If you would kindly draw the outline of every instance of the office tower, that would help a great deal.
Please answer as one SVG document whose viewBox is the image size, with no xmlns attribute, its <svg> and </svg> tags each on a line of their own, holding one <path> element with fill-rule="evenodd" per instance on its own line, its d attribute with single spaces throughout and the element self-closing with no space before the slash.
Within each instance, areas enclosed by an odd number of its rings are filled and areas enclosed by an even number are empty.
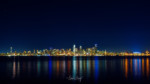
<svg viewBox="0 0 150 84">
<path fill-rule="evenodd" d="M 148 50 L 145 52 L 147 57 L 149 55 L 149 51 Z"/>
<path fill-rule="evenodd" d="M 28 54 L 31 54 L 31 51 L 28 51 Z"/>
<path fill-rule="evenodd" d="M 82 46 L 80 46 L 80 50 L 82 50 Z"/>
<path fill-rule="evenodd" d="M 73 53 L 75 56 L 76 49 L 76 45 L 73 45 Z"/>
<path fill-rule="evenodd" d="M 24 54 L 26 54 L 26 51 L 24 51 Z"/>
<path fill-rule="evenodd" d="M 37 49 L 37 54 L 39 52 Z"/>
<path fill-rule="evenodd" d="M 34 55 L 36 53 L 34 48 Z"/>
<path fill-rule="evenodd" d="M 82 47 L 81 45 L 79 51 L 80 55 L 82 55 Z"/>
<path fill-rule="evenodd" d="M 95 45 L 95 53 L 97 53 L 97 47 L 98 47 L 96 43 Z"/>
<path fill-rule="evenodd" d="M 105 53 L 105 57 L 107 55 L 107 51 L 105 49 L 104 55 Z"/>
<path fill-rule="evenodd" d="M 14 52 L 12 51 L 12 47 L 10 47 L 10 53 Z"/>
<path fill-rule="evenodd" d="M 99 44 L 95 44 L 96 49 L 97 47 L 97 45 Z"/>
<path fill-rule="evenodd" d="M 15 57 L 17 55 L 17 51 L 15 51 Z"/>
</svg>

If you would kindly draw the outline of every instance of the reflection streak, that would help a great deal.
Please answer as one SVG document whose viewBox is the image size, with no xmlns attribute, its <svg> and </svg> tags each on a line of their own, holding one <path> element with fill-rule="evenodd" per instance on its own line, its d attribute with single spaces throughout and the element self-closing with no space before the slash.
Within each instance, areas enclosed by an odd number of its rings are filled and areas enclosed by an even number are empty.
<svg viewBox="0 0 150 84">
<path fill-rule="evenodd" d="M 13 78 L 17 77 L 16 76 L 16 62 L 14 60 L 13 65 Z"/>
<path fill-rule="evenodd" d="M 149 59 L 147 57 L 146 62 L 146 73 L 148 79 L 149 77 Z"/>
</svg>

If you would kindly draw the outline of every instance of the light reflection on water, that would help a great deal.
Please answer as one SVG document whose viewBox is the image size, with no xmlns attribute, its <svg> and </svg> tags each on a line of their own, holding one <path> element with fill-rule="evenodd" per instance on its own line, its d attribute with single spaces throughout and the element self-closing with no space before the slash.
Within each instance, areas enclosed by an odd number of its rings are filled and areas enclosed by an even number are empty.
<svg viewBox="0 0 150 84">
<path fill-rule="evenodd" d="M 139 79 L 144 77 L 145 78 L 149 79 L 149 58 L 124 58 L 114 59 L 116 58 L 110 59 L 106 59 L 104 58 L 102 59 L 98 57 L 95 57 L 91 59 L 90 57 L 71 57 L 73 58 L 66 57 L 60 58 L 62 59 L 55 57 L 56 58 L 49 57 L 49 60 L 39 60 L 41 59 L 35 60 L 31 60 L 25 61 L 15 60 L 11 62 L 4 62 L 7 63 L 6 68 L 7 66 L 6 71 L 9 71 L 9 75 L 7 72 L 7 76 L 10 77 L 14 78 L 12 79 L 21 78 L 35 78 L 35 77 L 52 79 L 66 79 L 66 77 L 70 76 L 74 78 L 78 77 L 82 77 L 86 79 L 92 79 L 96 81 L 107 78 L 112 77 L 117 77 L 121 79 Z"/>
</svg>

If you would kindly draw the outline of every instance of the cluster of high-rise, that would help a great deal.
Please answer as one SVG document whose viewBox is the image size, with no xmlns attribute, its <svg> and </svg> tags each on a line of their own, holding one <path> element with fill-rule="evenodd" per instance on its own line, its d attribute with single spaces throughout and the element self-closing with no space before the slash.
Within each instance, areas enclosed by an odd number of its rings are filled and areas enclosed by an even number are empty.
<svg viewBox="0 0 150 84">
<path fill-rule="evenodd" d="M 40 50 L 35 50 L 35 49 L 32 51 L 25 51 L 21 52 L 13 51 L 13 49 L 14 48 L 10 47 L 10 52 L 4 53 L 0 53 L 0 56 L 150 56 L 150 55 L 149 51 L 143 52 L 144 53 L 136 52 L 108 52 L 105 50 L 100 51 L 100 50 L 97 49 L 97 44 L 95 44 L 94 47 L 90 48 L 83 49 L 82 46 L 79 46 L 77 49 L 76 45 L 73 45 L 73 48 L 71 49 L 72 48 L 68 49 L 48 49 L 50 50 L 46 49 Z"/>
</svg>

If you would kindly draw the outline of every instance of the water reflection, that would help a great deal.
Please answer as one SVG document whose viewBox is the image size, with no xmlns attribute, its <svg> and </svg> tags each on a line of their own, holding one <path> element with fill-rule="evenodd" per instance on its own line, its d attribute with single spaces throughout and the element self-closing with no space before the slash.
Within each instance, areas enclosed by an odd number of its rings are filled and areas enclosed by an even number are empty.
<svg viewBox="0 0 150 84">
<path fill-rule="evenodd" d="M 13 65 L 13 78 L 17 77 L 16 76 L 16 62 L 14 60 Z"/>
<path fill-rule="evenodd" d="M 38 75 L 37 73 L 38 77 L 40 76 L 41 64 L 39 60 L 37 63 L 37 71 Z"/>
<path fill-rule="evenodd" d="M 56 65 L 57 68 L 56 69 L 57 73 L 56 71 L 56 76 L 59 77 L 59 68 L 60 70 L 59 66 L 60 68 L 59 63 L 60 62 L 57 58 Z"/>
<path fill-rule="evenodd" d="M 18 60 L 17 69 L 17 75 L 19 78 L 20 72 L 20 62 Z"/>
<path fill-rule="evenodd" d="M 124 64 L 125 68 L 125 76 L 127 79 L 128 75 L 128 60 L 129 59 L 125 58 L 125 64 L 124 62 L 125 66 Z"/>
<path fill-rule="evenodd" d="M 8 76 L 10 76 L 15 79 L 16 78 L 26 78 L 30 77 L 30 78 L 34 77 L 47 78 L 50 80 L 54 78 L 55 79 L 66 79 L 66 77 L 70 76 L 74 78 L 79 77 L 83 77 L 83 78 L 92 80 L 99 81 L 105 78 L 107 79 L 111 78 L 115 78 L 124 79 L 122 78 L 129 79 L 139 79 L 143 77 L 147 77 L 145 78 L 149 79 L 150 70 L 149 67 L 150 67 L 149 62 L 150 59 L 148 57 L 146 58 L 121 58 L 117 60 L 115 58 L 111 59 L 102 58 L 98 57 L 66 57 L 60 58 L 55 57 L 55 58 L 50 57 L 46 59 L 48 60 L 40 60 L 40 59 L 32 61 L 32 60 L 25 61 L 19 60 L 13 60 L 12 62 L 8 62 L 7 68 L 8 70 L 12 70 L 12 75 L 9 74 Z M 12 64 L 12 68 L 11 66 Z"/>
<path fill-rule="evenodd" d="M 48 73 L 50 79 L 52 75 L 52 62 L 51 57 L 49 61 L 48 67 L 49 75 Z"/>
<path fill-rule="evenodd" d="M 77 70 L 77 66 L 76 59 L 77 61 L 76 57 L 73 57 L 73 68 L 72 75 L 73 73 L 73 78 L 76 78 Z"/>
<path fill-rule="evenodd" d="M 94 72 L 95 80 L 98 80 L 99 68 L 99 61 L 97 57 L 95 57 L 94 64 L 94 70 L 95 74 Z"/>
<path fill-rule="evenodd" d="M 90 58 L 87 58 L 87 75 L 88 79 L 90 77 L 91 67 L 90 69 L 91 65 L 91 61 Z M 82 75 L 81 74 L 81 76 L 82 76 Z"/>
<path fill-rule="evenodd" d="M 145 65 L 144 58 L 142 58 L 142 75 L 144 78 L 145 70 Z"/>
<path fill-rule="evenodd" d="M 130 59 L 126 58 L 124 59 L 123 60 L 124 63 L 123 63 L 125 76 L 127 79 L 129 74 L 130 78 L 132 74 L 133 76 L 133 78 L 141 78 L 147 76 L 148 79 L 149 77 L 149 58 L 138 58 Z M 129 73 L 130 70 L 130 75 Z M 145 69 L 146 67 L 146 71 Z M 146 72 L 146 76 L 145 74 Z M 130 60 L 130 63 L 129 61 Z"/>
<path fill-rule="evenodd" d="M 82 57 L 80 57 L 80 63 L 79 61 L 80 71 L 80 78 L 82 75 L 82 67 L 83 69 L 82 64 Z"/>
<path fill-rule="evenodd" d="M 146 75 L 148 79 L 149 77 L 149 58 L 147 58 L 146 61 Z"/>
</svg>

